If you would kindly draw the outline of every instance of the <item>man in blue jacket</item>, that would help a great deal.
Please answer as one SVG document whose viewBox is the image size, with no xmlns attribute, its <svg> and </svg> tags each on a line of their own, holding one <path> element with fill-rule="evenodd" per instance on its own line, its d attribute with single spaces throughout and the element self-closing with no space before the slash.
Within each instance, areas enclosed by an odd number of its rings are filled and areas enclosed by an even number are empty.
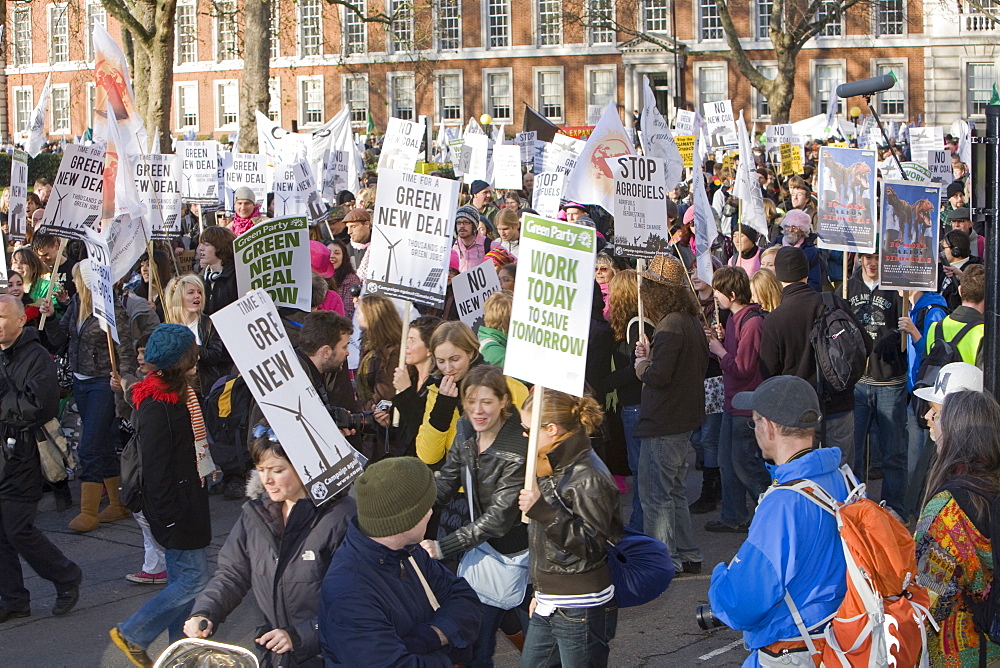
<svg viewBox="0 0 1000 668">
<path fill-rule="evenodd" d="M 785 600 L 786 591 L 799 610 L 807 628 L 818 632 L 839 607 L 846 591 L 846 566 L 834 516 L 807 498 L 793 491 L 773 490 L 762 498 L 750 527 L 747 539 L 729 564 L 719 563 L 712 575 L 709 598 L 715 617 L 731 628 L 744 631 L 744 643 L 753 651 L 744 663 L 744 667 L 760 666 L 758 652 L 780 653 L 773 645 L 781 640 L 793 642 L 791 651 L 807 651 Z M 775 485 L 808 478 L 840 502 L 846 499 L 849 490 L 839 469 L 841 454 L 838 448 L 813 448 L 813 437 L 821 417 L 819 399 L 809 382 L 795 376 L 775 376 L 764 381 L 755 391 L 738 393 L 733 400 L 734 409 L 752 410 L 755 435 Z"/>
<path fill-rule="evenodd" d="M 446 668 L 472 660 L 471 646 L 478 634 L 482 606 L 476 594 L 464 579 L 458 578 L 420 547 L 437 492 L 432 471 L 416 457 L 396 457 L 372 464 L 356 481 L 357 520 L 349 526 L 345 540 L 336 551 L 322 586 L 319 624 L 320 642 L 326 666 L 414 667 L 439 666 Z"/>
</svg>

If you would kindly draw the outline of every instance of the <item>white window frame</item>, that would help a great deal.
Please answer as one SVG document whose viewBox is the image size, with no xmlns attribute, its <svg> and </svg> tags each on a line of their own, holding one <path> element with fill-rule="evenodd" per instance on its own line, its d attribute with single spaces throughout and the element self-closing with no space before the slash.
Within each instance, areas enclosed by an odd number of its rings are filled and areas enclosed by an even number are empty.
<svg viewBox="0 0 1000 668">
<path fill-rule="evenodd" d="M 757 41 L 769 41 L 770 20 L 773 10 L 774 0 L 751 0 L 754 29 L 753 39 Z M 764 15 L 761 10 L 765 3 L 769 8 L 768 14 Z"/>
<path fill-rule="evenodd" d="M 85 57 L 88 62 L 92 62 L 95 58 L 95 50 L 93 42 L 93 29 L 95 25 L 95 21 L 107 30 L 107 11 L 100 2 L 88 2 L 86 6 L 87 24 L 87 31 L 85 47 Z M 100 21 L 97 17 L 103 17 Z"/>
<path fill-rule="evenodd" d="M 882 107 L 883 98 L 888 91 L 877 94 L 878 104 L 878 110 L 880 117 L 895 120 L 905 120 L 909 118 L 909 103 L 908 60 L 904 58 L 880 58 L 871 60 L 871 76 L 878 76 L 879 67 L 887 67 L 896 75 L 897 83 L 891 92 L 900 94 L 902 98 L 903 109 L 902 113 L 886 113 Z"/>
<path fill-rule="evenodd" d="M 465 118 L 464 91 L 464 72 L 460 69 L 455 70 L 440 70 L 435 72 L 434 86 L 435 118 L 446 125 L 461 125 Z M 443 77 L 458 77 L 458 114 L 456 118 L 444 118 L 443 92 L 442 79 Z"/>
<path fill-rule="evenodd" d="M 184 81 L 182 82 L 176 82 L 174 86 L 175 111 L 174 120 L 175 129 L 179 132 L 188 129 L 193 129 L 196 133 L 199 129 L 201 116 L 200 112 L 199 83 L 196 81 Z M 195 124 L 184 124 L 185 112 L 181 90 L 183 88 L 192 90 L 192 98 L 195 102 L 194 109 L 194 114 Z"/>
<path fill-rule="evenodd" d="M 670 30 L 670 4 L 671 0 L 643 0 L 640 8 L 641 14 L 641 23 L 645 31 L 662 34 L 669 34 Z M 663 26 L 661 30 L 656 24 L 662 21 Z M 658 15 L 651 19 L 650 15 L 654 13 Z"/>
<path fill-rule="evenodd" d="M 558 46 L 563 44 L 564 34 L 562 16 L 562 0 L 535 0 L 536 41 L 538 47 L 551 46 Z M 554 17 L 555 26 L 546 23 Z"/>
<path fill-rule="evenodd" d="M 13 39 L 12 63 L 15 67 L 26 66 L 32 64 L 33 50 L 32 9 L 30 5 L 26 6 L 19 5 L 11 7 L 11 16 L 13 27 L 12 35 Z"/>
<path fill-rule="evenodd" d="M 369 107 L 370 93 L 368 75 L 365 73 L 361 74 L 344 74 L 341 79 L 342 105 L 349 110 L 351 121 L 353 127 L 364 127 L 367 123 L 367 113 L 365 114 L 365 118 L 359 119 L 354 119 L 354 111 L 361 110 L 367 111 Z M 352 107 L 350 96 L 351 81 L 361 81 L 364 85 L 364 95 L 360 107 Z"/>
<path fill-rule="evenodd" d="M 67 63 L 71 61 L 70 47 L 71 41 L 69 13 L 68 3 L 47 4 L 47 25 L 46 36 L 48 56 L 48 62 L 50 65 L 58 63 Z M 57 59 L 55 35 L 54 27 L 57 17 L 60 22 L 65 22 L 66 29 L 65 36 L 65 57 L 61 59 Z"/>
<path fill-rule="evenodd" d="M 705 69 L 721 69 L 723 72 L 723 80 L 726 85 L 726 90 L 722 97 L 717 100 L 711 101 L 719 101 L 730 98 L 728 75 L 728 61 L 706 61 L 694 63 L 693 74 L 693 84 L 695 91 L 696 108 L 699 113 L 702 113 L 704 101 L 703 96 L 701 77 L 701 71 Z"/>
<path fill-rule="evenodd" d="M 613 65 L 589 65 L 584 67 L 585 87 L 585 108 L 588 120 L 591 116 L 590 111 L 591 106 L 599 106 L 598 117 L 603 113 L 607 106 L 607 101 L 596 101 L 594 95 L 594 83 L 591 76 L 596 72 L 610 72 L 612 76 L 612 92 L 610 100 L 617 105 L 618 99 L 618 68 Z"/>
<path fill-rule="evenodd" d="M 281 56 L 281 47 L 280 37 L 281 33 L 280 29 L 281 25 L 281 6 L 278 0 L 272 0 L 269 5 L 270 19 L 270 25 L 269 29 L 270 35 L 270 48 L 269 59 L 273 60 Z"/>
<path fill-rule="evenodd" d="M 323 0 L 299 0 L 297 4 L 297 39 L 298 53 L 300 58 L 323 56 Z M 306 36 L 306 18 L 316 20 L 316 26 L 315 44 L 311 44 L 312 35 Z M 304 10 L 315 8 L 318 12 L 316 16 L 304 17 Z M 307 47 L 307 41 L 310 42 Z"/>
<path fill-rule="evenodd" d="M 185 0 L 177 3 L 177 13 L 175 17 L 175 63 L 179 65 L 189 63 L 198 63 L 198 20 L 197 7 L 194 0 Z M 185 35 L 184 26 L 181 22 L 181 7 L 190 8 L 191 28 L 189 33 Z M 190 45 L 191 49 L 191 60 L 181 60 L 183 45 Z"/>
<path fill-rule="evenodd" d="M 299 76 L 296 80 L 296 88 L 298 103 L 298 125 L 302 128 L 314 128 L 322 125 L 325 117 L 325 96 L 324 77 L 321 75 L 310 75 L 308 76 Z M 305 88 L 306 84 L 317 84 L 320 107 L 318 113 L 318 119 L 314 121 L 307 121 L 307 114 L 309 111 L 306 106 L 307 102 Z"/>
<path fill-rule="evenodd" d="M 215 105 L 214 110 L 214 117 L 215 131 L 232 131 L 239 127 L 239 82 L 235 79 L 213 80 L 214 101 Z M 233 122 L 229 123 L 224 122 L 224 108 L 223 110 L 224 95 L 223 88 L 227 86 L 233 86 L 235 90 L 235 118 Z"/>
<path fill-rule="evenodd" d="M 216 62 L 232 62 L 240 59 L 240 34 L 237 19 L 238 8 L 235 0 L 217 0 L 212 4 L 213 42 L 213 49 Z M 229 20 L 232 26 L 233 46 L 232 57 L 228 59 L 222 49 L 223 20 Z M 224 6 L 232 7 L 232 11 L 219 11 Z"/>
<path fill-rule="evenodd" d="M 883 3 L 886 0 L 875 0 L 872 6 L 871 16 L 872 18 L 872 34 L 878 37 L 897 37 L 904 36 L 908 33 L 907 26 L 908 13 L 907 10 L 907 2 L 904 0 L 898 0 L 901 14 L 899 32 L 883 32 L 881 29 L 881 21 L 883 10 Z"/>
<path fill-rule="evenodd" d="M 512 27 L 512 5 L 511 0 L 482 0 L 481 5 L 482 19 L 484 48 L 489 50 L 494 49 L 506 49 L 511 47 L 513 42 Z M 505 10 L 504 19 L 505 25 L 500 27 L 504 28 L 504 32 L 503 43 L 493 44 L 494 40 L 492 35 L 491 8 L 494 3 L 498 6 L 502 4 Z"/>
<path fill-rule="evenodd" d="M 52 84 L 50 89 L 48 129 L 48 134 L 53 135 L 67 136 L 71 134 L 72 128 L 72 100 L 69 82 L 64 84 Z M 56 95 L 57 91 L 61 92 L 65 92 L 65 126 L 59 127 L 57 123 Z"/>
<path fill-rule="evenodd" d="M 414 50 L 414 11 L 413 0 L 386 0 L 386 4 L 389 9 L 390 17 L 398 12 L 400 18 L 392 22 L 391 30 L 386 30 L 387 46 L 388 53 L 404 53 Z"/>
<path fill-rule="evenodd" d="M 266 114 L 271 121 L 281 125 L 282 113 L 281 84 L 281 78 L 277 76 L 271 76 L 268 83 L 269 97 L 269 106 Z M 270 116 L 273 112 L 274 117 Z"/>
<path fill-rule="evenodd" d="M 32 111 L 35 105 L 35 101 L 33 93 L 33 86 L 28 85 L 26 86 L 13 86 L 11 90 L 11 97 L 13 105 L 13 122 L 14 132 L 21 135 L 26 134 Z M 27 93 L 27 107 L 23 109 L 23 123 L 19 116 L 22 112 L 18 107 L 18 99 L 19 93 Z"/>
<path fill-rule="evenodd" d="M 760 106 L 762 102 L 767 102 L 766 97 L 755 87 L 751 86 L 751 117 L 753 121 L 762 121 L 771 122 L 773 113 L 768 102 L 768 114 L 760 114 Z M 758 68 L 774 68 L 776 77 L 778 63 L 775 61 L 754 61 L 753 65 Z"/>
<path fill-rule="evenodd" d="M 817 35 L 818 39 L 842 37 L 845 33 L 845 15 L 842 11 L 839 16 L 839 22 L 832 22 L 823 27 Z M 823 4 L 829 4 L 837 7 L 840 5 L 839 0 L 826 0 Z"/>
<path fill-rule="evenodd" d="M 997 73 L 1000 69 L 995 59 L 970 57 L 962 59 L 961 71 L 962 111 L 963 117 L 971 119 L 985 119 L 985 112 L 973 114 L 971 110 L 972 101 L 970 91 L 968 84 L 969 74 L 969 67 L 973 65 L 991 65 L 993 68 L 993 76 L 991 80 L 996 81 Z M 988 101 L 990 90 L 986 88 L 987 94 L 986 100 Z"/>
<path fill-rule="evenodd" d="M 367 23 L 363 22 L 351 9 L 345 6 L 342 23 L 343 54 L 348 57 L 354 55 L 361 55 L 368 52 L 368 28 Z M 349 41 L 352 26 L 359 29 L 358 35 L 360 36 L 360 49 L 356 46 L 352 46 L 353 42 Z M 362 0 L 358 8 L 363 15 L 366 11 L 366 2 Z"/>
<path fill-rule="evenodd" d="M 696 41 L 701 42 L 719 42 L 725 40 L 725 33 L 718 10 L 714 3 L 714 0 L 695 0 L 697 4 L 695 7 L 694 16 L 696 23 L 695 29 Z M 706 29 L 703 24 L 706 17 L 703 16 L 703 10 L 707 8 L 715 11 L 719 26 Z M 718 36 L 706 37 L 706 30 L 718 30 Z"/>
<path fill-rule="evenodd" d="M 87 128 L 94 128 L 94 107 L 96 103 L 96 85 L 93 81 L 85 82 L 85 122 Z"/>
<path fill-rule="evenodd" d="M 566 117 L 566 89 L 564 73 L 564 67 L 560 66 L 554 66 L 548 67 L 540 66 L 532 67 L 532 83 L 534 107 L 542 115 L 555 124 L 564 124 Z M 547 116 L 543 108 L 541 78 L 543 74 L 556 74 L 561 89 L 559 107 L 561 113 L 556 116 Z"/>
<path fill-rule="evenodd" d="M 440 0 L 434 4 L 435 20 L 435 47 L 437 51 L 456 51 L 462 48 L 462 4 L 461 0 Z M 454 21 L 454 28 L 455 32 L 454 37 L 450 35 L 446 38 L 443 35 L 442 28 L 446 20 L 449 21 Z M 446 1 L 449 5 L 447 9 L 454 12 L 454 16 L 442 17 L 442 6 Z M 450 40 L 447 46 L 442 43 L 444 39 Z M 449 43 L 455 41 L 454 46 Z"/>
<path fill-rule="evenodd" d="M 482 70 L 482 96 L 483 104 L 482 108 L 494 118 L 494 122 L 501 121 L 505 124 L 513 123 L 514 107 L 514 77 L 512 68 L 490 68 Z M 507 89 L 509 90 L 507 103 L 510 115 L 506 117 L 498 116 L 494 113 L 494 109 L 490 92 L 490 83 L 491 75 L 496 75 L 503 74 L 507 75 L 509 84 Z"/>
<path fill-rule="evenodd" d="M 615 4 L 615 0 L 587 0 L 588 21 L 587 36 L 588 44 L 592 45 L 603 44 L 617 44 L 617 32 L 614 20 L 616 8 Z M 601 22 L 594 19 L 594 15 L 604 11 L 604 7 L 607 7 L 607 15 L 610 18 L 606 24 L 601 25 Z M 609 39 L 598 39 L 597 36 L 607 35 Z"/>
<path fill-rule="evenodd" d="M 811 104 L 811 113 L 815 115 L 827 113 L 824 107 L 829 98 L 829 91 L 820 91 L 817 70 L 821 67 L 832 66 L 836 66 L 840 68 L 841 74 L 837 85 L 846 81 L 847 63 L 845 59 L 815 59 L 810 61 L 810 72 L 809 85 Z M 838 114 L 844 110 L 845 106 L 845 101 L 838 98 Z"/>
<path fill-rule="evenodd" d="M 415 122 L 418 115 L 417 108 L 416 75 L 414 71 L 387 72 L 387 79 L 386 98 L 388 102 L 389 112 L 389 116 Z M 397 81 L 407 79 L 412 81 L 412 110 L 410 118 L 406 118 L 398 113 L 403 108 L 398 104 L 397 93 L 402 88 Z"/>
</svg>

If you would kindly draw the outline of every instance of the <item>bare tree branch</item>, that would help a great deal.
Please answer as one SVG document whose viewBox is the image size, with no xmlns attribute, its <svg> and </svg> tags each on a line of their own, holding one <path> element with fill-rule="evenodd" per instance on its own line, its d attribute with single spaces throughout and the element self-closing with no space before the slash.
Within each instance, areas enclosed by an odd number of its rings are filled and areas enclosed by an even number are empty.
<svg viewBox="0 0 1000 668">
<path fill-rule="evenodd" d="M 108 13 L 115 18 L 126 27 L 133 36 L 133 39 L 139 42 L 143 47 L 147 47 L 151 42 L 154 34 L 142 24 L 135 15 L 132 8 L 127 5 L 124 0 L 102 0 L 102 4 Z"/>
</svg>

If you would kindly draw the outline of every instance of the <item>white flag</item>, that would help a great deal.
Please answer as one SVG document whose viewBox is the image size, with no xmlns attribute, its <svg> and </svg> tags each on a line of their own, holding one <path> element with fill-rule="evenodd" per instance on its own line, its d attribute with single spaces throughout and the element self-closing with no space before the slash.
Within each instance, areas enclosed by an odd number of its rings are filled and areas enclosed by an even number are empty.
<svg viewBox="0 0 1000 668">
<path fill-rule="evenodd" d="M 661 158 L 664 162 L 666 188 L 670 189 L 677 185 L 682 178 L 684 166 L 682 157 L 676 145 L 671 130 L 657 108 L 654 94 L 650 86 L 648 76 L 643 75 L 644 93 L 643 109 L 640 116 L 641 142 L 644 154 L 649 157 Z"/>
<path fill-rule="evenodd" d="M 112 197 L 114 205 L 113 216 L 117 217 L 126 214 L 134 220 L 143 222 L 146 238 L 150 239 L 153 233 L 145 216 L 149 208 L 140 198 L 135 181 L 136 170 L 133 162 L 134 158 L 128 154 L 126 140 L 120 134 L 120 127 L 110 100 L 106 104 L 107 118 L 114 121 L 106 124 L 107 134 L 107 145 L 105 157 L 105 198 Z M 113 168 L 114 186 L 109 194 L 108 174 Z"/>
<path fill-rule="evenodd" d="M 695 161 L 692 186 L 693 192 L 694 222 L 696 246 L 697 270 L 698 278 L 703 282 L 710 284 L 714 272 L 711 249 L 718 233 L 713 211 L 706 191 L 702 165 L 701 161 Z M 695 154 L 698 154 L 698 139 L 695 143 Z"/>
<path fill-rule="evenodd" d="M 756 172 L 753 168 L 754 164 L 751 141 L 747 131 L 742 109 L 737 124 L 740 159 L 734 187 L 734 196 L 742 201 L 742 224 L 749 226 L 767 238 L 768 226 L 763 205 L 763 198 Z"/>
<path fill-rule="evenodd" d="M 44 129 L 50 92 L 51 75 L 48 75 L 37 104 L 30 114 L 28 125 L 28 136 L 25 145 L 26 152 L 33 158 L 37 156 L 45 144 L 46 140 Z"/>
<path fill-rule="evenodd" d="M 584 204 L 597 204 L 609 212 L 614 210 L 615 182 L 613 171 L 607 165 L 606 158 L 635 154 L 631 142 L 625 131 L 616 106 L 614 102 L 610 102 L 579 156 L 573 170 L 570 174 L 563 195 L 565 199 Z"/>
<path fill-rule="evenodd" d="M 836 121 L 836 117 L 839 104 L 839 98 L 836 92 L 837 84 L 831 86 L 827 104 L 826 130 L 830 133 L 834 133 L 838 131 L 839 127 Z"/>
</svg>

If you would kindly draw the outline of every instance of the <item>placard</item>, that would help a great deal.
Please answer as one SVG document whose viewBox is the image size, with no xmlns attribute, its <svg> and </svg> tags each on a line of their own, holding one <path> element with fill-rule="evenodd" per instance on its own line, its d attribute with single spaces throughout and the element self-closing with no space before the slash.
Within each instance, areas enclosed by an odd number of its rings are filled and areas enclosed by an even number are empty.
<svg viewBox="0 0 1000 668">
<path fill-rule="evenodd" d="M 10 189 L 10 199 L 8 207 L 8 230 L 7 237 L 8 241 L 26 241 L 26 204 L 28 169 L 28 154 L 24 151 L 15 148 L 11 154 Z"/>
<path fill-rule="evenodd" d="M 241 294 L 251 290 L 265 289 L 277 305 L 298 309 L 308 313 L 311 309 L 312 278 L 309 245 L 308 226 L 304 217 L 283 217 L 260 222 L 234 240 L 235 267 L 238 287 Z"/>
<path fill-rule="evenodd" d="M 816 225 L 819 238 L 818 246 L 835 250 L 872 253 L 876 250 L 875 196 L 875 151 L 856 149 L 830 148 L 820 147 L 818 182 L 818 199 Z"/>
<path fill-rule="evenodd" d="M 685 168 L 693 168 L 695 137 L 694 135 L 682 135 L 674 138 L 676 144 L 683 160 L 683 164 Z"/>
<path fill-rule="evenodd" d="M 306 215 L 309 225 L 313 225 L 326 219 L 330 214 L 320 194 L 311 169 L 308 163 L 300 160 L 293 165 L 297 191 L 300 197 L 305 203 Z"/>
<path fill-rule="evenodd" d="M 107 245 L 102 237 L 93 230 L 87 228 L 84 239 L 87 247 L 91 271 L 90 276 L 90 286 L 93 296 L 92 307 L 93 313 L 105 330 L 109 332 L 116 343 L 120 343 L 116 320 L 114 296 L 114 282 L 111 267 L 111 255 Z"/>
<path fill-rule="evenodd" d="M 704 119 L 706 124 L 711 148 L 724 148 L 735 147 L 738 142 L 735 120 L 730 99 L 714 102 L 707 102 L 703 104 Z"/>
<path fill-rule="evenodd" d="M 521 161 L 521 148 L 515 144 L 496 144 L 493 151 L 493 186 L 498 189 L 520 190 L 522 186 Z"/>
<path fill-rule="evenodd" d="M 950 152 L 946 150 L 927 151 L 927 164 L 930 175 L 931 182 L 938 183 L 945 187 L 954 181 L 954 177 Z"/>
<path fill-rule="evenodd" d="M 614 171 L 615 183 L 614 215 L 615 225 L 614 247 L 615 254 L 635 258 L 651 259 L 657 254 L 668 252 L 670 245 L 666 214 L 666 188 L 664 161 L 658 158 L 634 156 L 622 156 L 607 159 L 607 164 Z"/>
<path fill-rule="evenodd" d="M 909 144 L 911 159 L 926 167 L 929 166 L 928 161 L 928 152 L 941 150 L 944 144 L 943 135 L 943 128 L 940 126 L 927 126 L 925 127 L 912 127 L 908 129 L 909 139 Z"/>
<path fill-rule="evenodd" d="M 294 164 L 280 163 L 273 168 L 272 187 L 274 198 L 274 217 L 304 216 L 308 213 L 305 195 L 298 190 L 296 178 L 296 172 Z"/>
<path fill-rule="evenodd" d="M 441 308 L 446 291 L 459 182 L 427 175 L 385 169 L 380 174 L 373 217 L 372 240 L 368 250 L 368 271 L 366 291 Z"/>
<path fill-rule="evenodd" d="M 362 459 L 345 439 L 322 402 L 296 355 L 282 324 L 276 306 L 265 291 L 258 289 L 229 305 L 213 316 L 213 322 L 252 394 L 314 503 L 320 505 L 333 498 L 350 484 L 362 471 Z"/>
<path fill-rule="evenodd" d="M 803 148 L 801 144 L 797 143 L 784 143 L 780 145 L 780 156 L 781 166 L 780 171 L 782 176 L 801 175 L 803 172 Z"/>
<path fill-rule="evenodd" d="M 696 112 L 687 110 L 677 110 L 674 126 L 675 133 L 686 135 L 695 135 Z"/>
<path fill-rule="evenodd" d="M 182 177 L 181 170 L 182 158 L 176 154 L 147 154 L 134 167 L 136 188 L 141 201 L 147 205 L 147 220 L 151 228 L 153 238 L 159 240 L 168 240 L 180 235 L 180 221 L 182 205 L 181 184 Z"/>
<path fill-rule="evenodd" d="M 220 201 L 219 194 L 219 169 L 218 144 L 214 141 L 177 141 L 176 150 L 182 159 L 182 197 L 185 202 L 193 202 L 216 203 Z"/>
<path fill-rule="evenodd" d="M 519 146 L 521 154 L 521 162 L 524 164 L 533 164 L 535 153 L 535 143 L 537 140 L 537 131 L 530 131 L 515 134 L 515 143 Z"/>
<path fill-rule="evenodd" d="M 566 172 L 544 172 L 535 176 L 533 190 L 533 198 L 532 207 L 541 217 L 554 218 L 558 215 L 566 180 Z"/>
<path fill-rule="evenodd" d="M 266 175 L 266 157 L 258 154 L 238 153 L 232 153 L 224 172 L 224 176 L 226 187 L 234 191 L 243 186 L 249 187 L 254 193 L 256 204 L 265 204 L 268 190 L 268 185 Z"/>
<path fill-rule="evenodd" d="M 487 299 L 491 294 L 501 289 L 498 275 L 493 261 L 488 259 L 481 264 L 465 272 L 459 274 L 452 279 L 452 287 L 456 306 L 460 320 L 471 327 L 476 334 L 484 321 L 484 306 Z"/>
<path fill-rule="evenodd" d="M 505 375 L 577 396 L 583 395 L 594 281 L 596 231 L 590 227 L 542 218 L 528 214 L 523 218 L 519 258 L 518 285 L 513 302 L 504 369 Z"/>
<path fill-rule="evenodd" d="M 939 187 L 903 181 L 883 181 L 881 234 L 879 251 L 880 287 L 886 289 L 937 291 L 937 277 L 939 218 L 941 192 Z"/>
<path fill-rule="evenodd" d="M 72 239 L 84 239 L 86 228 L 95 226 L 102 213 L 105 151 L 102 145 L 94 144 L 87 146 L 80 144 L 69 144 L 64 152 L 41 226 L 35 231 Z"/>
<path fill-rule="evenodd" d="M 765 129 L 766 143 L 768 147 L 776 147 L 782 144 L 789 143 L 801 143 L 801 141 L 795 134 L 791 124 L 781 124 L 777 125 L 767 125 Z"/>
<path fill-rule="evenodd" d="M 420 155 L 425 129 L 423 124 L 402 120 L 394 117 L 389 119 L 379 158 L 378 168 L 379 174 L 388 169 L 399 171 L 412 172 Z"/>
<path fill-rule="evenodd" d="M 466 136 L 463 148 L 463 159 L 464 166 L 463 182 L 470 184 L 476 180 L 488 181 L 489 162 L 491 141 L 487 136 L 480 134 L 472 134 Z"/>
</svg>

